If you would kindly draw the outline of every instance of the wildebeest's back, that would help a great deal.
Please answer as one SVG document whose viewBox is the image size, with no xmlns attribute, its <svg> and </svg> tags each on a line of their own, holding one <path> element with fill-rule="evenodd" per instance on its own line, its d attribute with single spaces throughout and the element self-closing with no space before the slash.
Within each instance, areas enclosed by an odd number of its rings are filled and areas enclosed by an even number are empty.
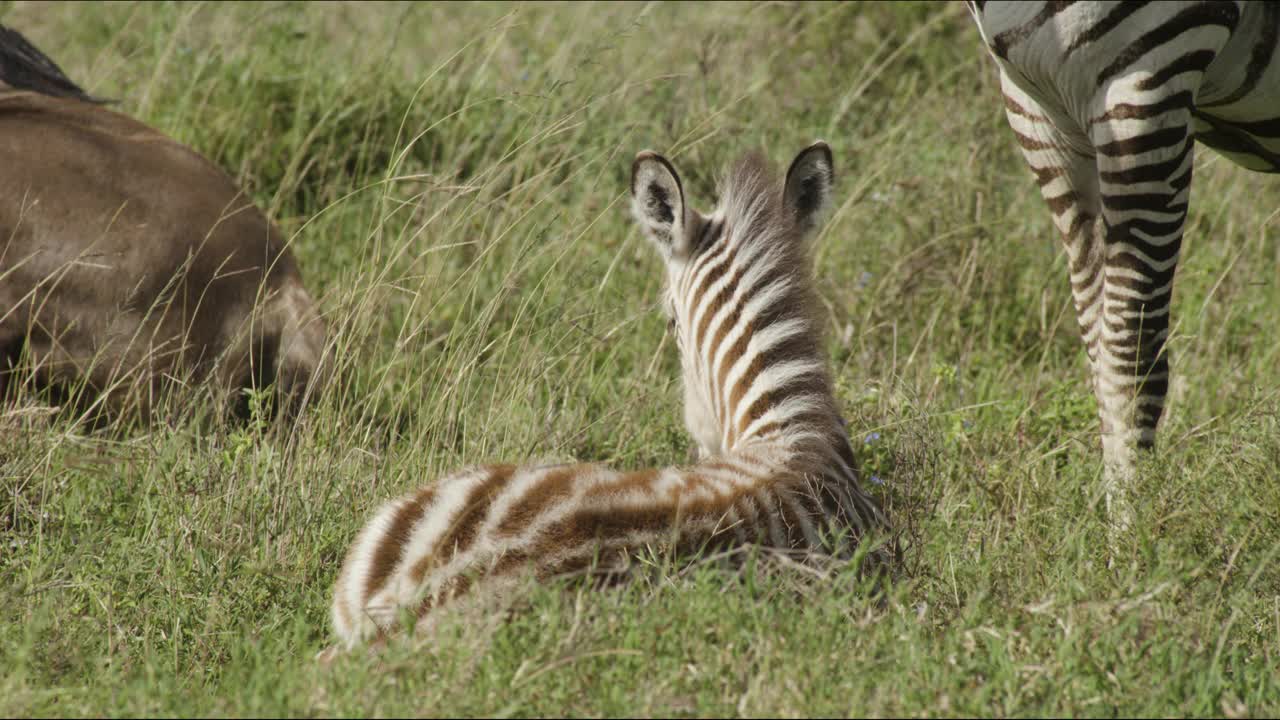
<svg viewBox="0 0 1280 720">
<path fill-rule="evenodd" d="M 278 368 L 286 384 L 308 379 L 315 371 L 325 334 L 282 236 L 225 173 L 193 151 L 125 115 L 80 101 L 12 91 L 0 93 L 0 312 L 0 350 L 14 360 L 25 342 L 40 382 L 60 383 L 86 377 L 97 391 L 110 389 L 112 405 L 135 399 L 145 411 L 161 377 L 200 381 L 216 368 L 214 378 L 227 388 L 269 380 Z"/>
</svg>

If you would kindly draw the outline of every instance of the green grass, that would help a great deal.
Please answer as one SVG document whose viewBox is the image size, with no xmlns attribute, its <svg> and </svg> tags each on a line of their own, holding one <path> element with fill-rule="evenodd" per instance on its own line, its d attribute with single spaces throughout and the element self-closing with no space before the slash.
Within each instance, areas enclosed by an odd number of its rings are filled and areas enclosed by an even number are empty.
<svg viewBox="0 0 1280 720">
<path fill-rule="evenodd" d="M 33 398 L 0 411 L 0 708 L 1 715 L 658 715 L 1239 715 L 1280 713 L 1280 362 L 1277 221 L 1280 185 L 1202 151 L 1174 307 L 1173 387 L 1157 456 L 1142 466 L 1135 530 L 1108 568 L 1095 413 L 1060 250 L 1045 210 L 1004 123 L 993 66 L 960 5 L 328 5 L 0 5 L 0 20 L 21 30 L 89 90 L 200 150 L 234 175 L 286 231 L 333 330 L 342 379 L 294 431 L 192 422 L 91 432 L 41 412 Z M 816 271 L 841 398 L 874 489 L 892 510 L 905 547 L 900 577 L 880 600 L 839 567 L 822 579 L 772 566 L 661 566 L 624 588 L 533 587 L 506 611 L 459 607 L 421 640 L 320 668 L 312 657 L 329 642 L 328 596 L 346 546 L 377 504 L 460 465 L 491 460 L 598 460 L 629 468 L 686 460 L 677 360 L 658 307 L 663 271 L 626 214 L 629 161 L 643 147 L 670 154 L 698 207 L 710 206 L 716 173 L 741 152 L 761 146 L 780 164 L 817 137 L 833 144 L 839 180 L 835 213 L 817 240 Z"/>
</svg>

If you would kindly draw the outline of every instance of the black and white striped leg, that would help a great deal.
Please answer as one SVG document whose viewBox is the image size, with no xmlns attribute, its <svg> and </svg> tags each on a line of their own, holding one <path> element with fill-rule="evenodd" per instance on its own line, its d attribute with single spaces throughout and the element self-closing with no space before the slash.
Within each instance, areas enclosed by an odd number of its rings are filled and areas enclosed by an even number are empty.
<svg viewBox="0 0 1280 720">
<path fill-rule="evenodd" d="M 1104 389 L 1099 380 L 1106 374 L 1100 362 L 1104 328 L 1104 304 L 1107 263 L 1100 176 L 1091 141 L 1083 133 L 1063 130 L 1055 126 L 1041 106 L 1005 77 L 1002 82 L 1008 119 L 1028 164 L 1037 178 L 1037 182 L 1063 240 L 1067 256 L 1070 282 L 1080 332 L 1090 363 L 1091 384 L 1097 397 L 1104 434 L 1105 479 L 1109 513 L 1119 526 L 1128 526 L 1129 512 L 1119 490 L 1133 471 L 1133 453 L 1109 447 L 1106 433 L 1115 423 L 1104 410 Z"/>
<path fill-rule="evenodd" d="M 1189 198 L 1193 156 L 1189 110 L 1164 110 L 1150 117 L 1133 117 L 1144 113 L 1130 105 L 1113 107 L 1092 129 L 1097 157 L 1105 267 L 1095 384 L 1102 418 L 1103 449 L 1109 500 L 1124 507 L 1118 524 L 1128 525 L 1126 494 L 1134 473 L 1135 451 L 1153 447 L 1169 383 L 1169 354 L 1165 346 L 1168 334 L 1173 283 Z"/>
<path fill-rule="evenodd" d="M 1092 367 L 1096 361 L 1100 332 L 1100 319 L 1105 254 L 1103 248 L 1099 215 L 1101 205 L 1094 156 L 1077 148 L 1089 146 L 1088 140 L 1082 136 L 1073 137 L 1056 127 L 1036 102 L 1006 80 L 1003 84 L 1007 116 L 1026 161 L 1036 177 L 1040 191 L 1051 211 L 1054 224 L 1062 236 L 1068 259 L 1069 277 L 1081 335 Z"/>
</svg>

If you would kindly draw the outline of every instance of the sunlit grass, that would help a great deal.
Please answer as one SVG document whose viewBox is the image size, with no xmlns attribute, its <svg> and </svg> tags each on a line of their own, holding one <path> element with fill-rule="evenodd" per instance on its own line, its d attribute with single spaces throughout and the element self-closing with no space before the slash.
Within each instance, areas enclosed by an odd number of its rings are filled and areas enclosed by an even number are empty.
<svg viewBox="0 0 1280 720">
<path fill-rule="evenodd" d="M 239 180 L 285 230 L 331 327 L 340 379 L 289 435 L 276 428 L 192 422 L 91 433 L 27 401 L 0 411 L 0 706 L 5 715 L 199 714 L 948 715 L 1273 714 L 1280 710 L 1280 408 L 1276 218 L 1280 185 L 1201 152 L 1170 340 L 1175 378 L 1158 457 L 1143 466 L 1136 529 L 1113 568 L 1106 563 L 1095 415 L 1061 255 L 1045 210 L 1004 123 L 992 66 L 959 4 L 547 5 L 29 5 L 0 3 L 0 20 L 22 31 L 89 90 L 205 153 Z M 817 137 L 834 146 L 839 184 L 834 215 L 817 239 L 816 270 L 839 392 L 872 489 L 891 507 L 905 547 L 900 577 L 881 600 L 843 570 L 819 579 L 769 566 L 660 568 L 617 590 L 540 586 L 502 612 L 459 609 L 426 639 L 320 669 L 311 658 L 329 642 L 328 595 L 346 546 L 377 503 L 461 465 L 493 460 L 594 460 L 631 468 L 686 460 L 676 357 L 657 307 L 662 270 L 625 212 L 630 158 L 643 147 L 670 154 L 698 207 L 710 206 L 717 173 L 741 152 L 760 146 L 780 164 Z"/>
</svg>

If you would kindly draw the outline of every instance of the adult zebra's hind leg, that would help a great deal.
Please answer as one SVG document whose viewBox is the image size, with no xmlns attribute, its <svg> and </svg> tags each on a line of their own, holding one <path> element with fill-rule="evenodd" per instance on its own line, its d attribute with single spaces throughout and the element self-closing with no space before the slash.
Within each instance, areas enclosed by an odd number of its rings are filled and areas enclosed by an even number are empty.
<svg viewBox="0 0 1280 720">
<path fill-rule="evenodd" d="M 1102 422 L 1103 449 L 1109 482 L 1115 491 L 1123 493 L 1132 482 L 1135 450 L 1153 448 L 1169 382 L 1169 354 L 1165 345 L 1168 336 L 1172 290 L 1189 199 L 1193 157 L 1189 107 L 1179 106 L 1172 88 L 1153 98 L 1148 94 L 1143 105 L 1115 102 L 1092 126 L 1102 204 L 1102 233 L 1105 250 L 1105 278 L 1095 383 Z"/>
<path fill-rule="evenodd" d="M 1001 78 L 1008 120 L 1026 161 L 1036 177 L 1041 193 L 1050 209 L 1054 223 L 1062 236 L 1067 256 L 1070 282 L 1080 332 L 1089 359 L 1091 383 L 1098 401 L 1104 436 L 1104 480 L 1109 515 L 1117 528 L 1126 527 L 1130 521 L 1130 512 L 1125 490 L 1134 468 L 1133 452 L 1109 442 L 1105 435 L 1113 424 L 1105 412 L 1100 377 L 1104 374 L 1099 361 L 1103 332 L 1104 290 L 1106 278 L 1106 252 L 1098 169 L 1091 142 L 1082 132 L 1059 129 L 1036 101 L 1024 93 L 1005 76 Z"/>
<path fill-rule="evenodd" d="M 1105 489 L 1113 530 L 1123 532 L 1132 522 L 1130 491 L 1135 474 L 1137 450 L 1153 447 L 1168 385 L 1169 357 L 1165 348 L 1172 288 L 1189 196 L 1193 152 L 1186 84 L 1195 78 L 1185 77 L 1157 89 L 1145 86 L 1145 75 L 1125 79 L 1142 92 L 1112 92 L 1106 112 L 1090 121 L 1087 132 L 1060 129 L 1036 102 L 1003 77 L 1007 115 L 1065 241 L 1080 329 L 1089 355 L 1101 424 Z"/>
</svg>

